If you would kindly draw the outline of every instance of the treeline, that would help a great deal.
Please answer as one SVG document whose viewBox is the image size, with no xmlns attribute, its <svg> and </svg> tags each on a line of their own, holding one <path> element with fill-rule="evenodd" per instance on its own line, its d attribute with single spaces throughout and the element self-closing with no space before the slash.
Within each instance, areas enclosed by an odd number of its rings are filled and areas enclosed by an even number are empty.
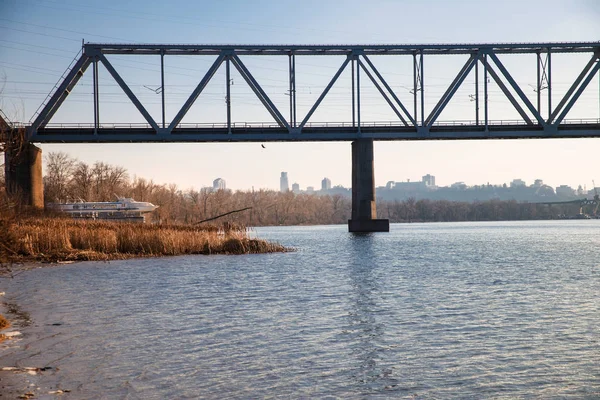
<svg viewBox="0 0 600 400">
<path fill-rule="evenodd" d="M 270 190 L 240 191 L 200 189 L 181 190 L 175 185 L 162 185 L 146 179 L 137 177 L 131 178 L 124 168 L 99 162 L 90 165 L 77 160 L 62 152 L 55 152 L 47 154 L 44 180 L 45 202 L 61 202 L 80 199 L 88 201 L 113 201 L 116 195 L 134 198 L 139 201 L 148 201 L 160 206 L 152 215 L 155 222 L 168 223 L 197 223 L 232 211 L 248 208 L 244 211 L 230 214 L 219 220 L 251 226 L 341 224 L 346 223 L 351 215 L 351 199 L 340 195 L 327 195 L 283 193 Z M 579 213 L 579 205 L 573 204 L 547 205 L 496 200 L 477 202 L 455 202 L 443 200 L 421 200 L 410 199 L 403 201 L 377 201 L 378 218 L 388 218 L 392 222 L 498 221 L 505 220 L 555 219 L 564 216 L 574 216 Z"/>
</svg>

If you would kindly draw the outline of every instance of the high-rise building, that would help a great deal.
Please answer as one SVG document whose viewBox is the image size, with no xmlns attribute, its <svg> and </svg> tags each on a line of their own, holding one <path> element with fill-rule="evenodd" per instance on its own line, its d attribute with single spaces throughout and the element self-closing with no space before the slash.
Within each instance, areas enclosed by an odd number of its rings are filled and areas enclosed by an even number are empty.
<svg viewBox="0 0 600 400">
<path fill-rule="evenodd" d="M 331 188 L 331 180 L 326 177 L 322 180 L 321 185 L 321 190 L 323 191 L 332 189 Z"/>
<path fill-rule="evenodd" d="M 289 190 L 289 184 L 288 179 L 287 172 L 281 172 L 280 183 L 280 191 L 283 192 L 288 192 Z"/>
<path fill-rule="evenodd" d="M 226 182 L 225 180 L 221 178 L 218 178 L 213 181 L 213 189 L 214 191 L 221 190 L 225 190 L 226 188 Z"/>
<path fill-rule="evenodd" d="M 297 183 L 293 183 L 292 186 L 292 191 L 295 193 L 299 193 L 300 191 L 300 185 Z"/>
<path fill-rule="evenodd" d="M 422 182 L 425 183 L 426 186 L 431 186 L 431 187 L 435 186 L 435 176 L 433 176 L 429 174 L 426 175 L 422 177 Z"/>
</svg>

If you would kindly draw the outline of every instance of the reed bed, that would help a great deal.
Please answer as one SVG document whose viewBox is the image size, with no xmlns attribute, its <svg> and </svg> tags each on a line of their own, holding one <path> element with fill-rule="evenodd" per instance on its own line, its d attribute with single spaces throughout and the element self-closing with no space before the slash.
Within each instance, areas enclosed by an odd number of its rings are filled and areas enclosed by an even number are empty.
<svg viewBox="0 0 600 400">
<path fill-rule="evenodd" d="M 161 225 L 75 220 L 63 218 L 37 218 L 19 219 L 12 222 L 9 227 L 11 236 L 18 238 L 13 244 L 12 249 L 15 258 L 28 261 L 106 260 L 150 256 L 168 256 L 190 254 L 250 254 L 280 252 L 285 252 L 291 250 L 279 244 L 249 237 L 246 228 L 228 225 L 220 226 Z"/>
</svg>

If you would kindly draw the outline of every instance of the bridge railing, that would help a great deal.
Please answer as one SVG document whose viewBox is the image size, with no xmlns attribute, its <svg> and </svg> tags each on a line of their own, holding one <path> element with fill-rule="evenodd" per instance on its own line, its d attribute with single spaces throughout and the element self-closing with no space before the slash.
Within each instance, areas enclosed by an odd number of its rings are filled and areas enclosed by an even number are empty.
<svg viewBox="0 0 600 400">
<path fill-rule="evenodd" d="M 120 130 L 125 129 L 152 129 L 151 125 L 144 123 L 101 123 L 99 128 Z M 176 128 L 179 129 L 227 129 L 227 123 L 179 123 Z M 270 129 L 281 128 L 276 122 L 237 122 L 231 124 L 231 128 L 259 128 Z M 357 126 L 351 122 L 310 122 L 305 125 L 305 128 L 352 128 Z M 50 123 L 45 127 L 53 129 L 94 129 L 94 123 Z M 479 124 L 474 120 L 456 120 L 452 121 L 436 121 L 433 126 L 445 127 L 464 126 L 484 126 L 483 122 L 479 120 Z M 361 123 L 361 127 L 406 127 L 398 121 L 366 121 Z M 600 124 L 600 119 L 587 118 L 585 119 L 572 119 L 564 120 L 561 125 L 573 125 Z M 526 124 L 521 120 L 506 119 L 504 120 L 492 120 L 488 121 L 488 125 L 497 126 L 516 126 Z"/>
</svg>

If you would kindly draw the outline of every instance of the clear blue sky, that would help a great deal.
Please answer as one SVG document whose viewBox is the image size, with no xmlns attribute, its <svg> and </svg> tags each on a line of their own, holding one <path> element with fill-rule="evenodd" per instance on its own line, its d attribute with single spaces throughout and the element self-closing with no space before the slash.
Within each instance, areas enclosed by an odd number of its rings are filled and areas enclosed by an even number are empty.
<svg viewBox="0 0 600 400">
<path fill-rule="evenodd" d="M 447 1 L 272 1 L 150 1 L 0 0 L 0 107 L 13 119 L 27 122 L 80 49 L 82 39 L 93 42 L 296 44 L 464 43 L 562 41 L 600 41 L 600 2 L 595 0 Z M 132 175 L 149 178 L 159 183 L 175 183 L 183 188 L 208 186 L 215 177 L 222 177 L 232 189 L 277 188 L 280 171 L 287 171 L 291 182 L 318 187 L 322 178 L 328 176 L 334 185 L 350 186 L 350 143 L 268 143 L 265 150 L 258 144 L 42 145 L 43 151 L 64 151 L 86 162 L 102 161 L 126 167 Z M 519 177 L 530 183 L 540 177 L 553 186 L 600 183 L 599 152 L 600 140 L 580 140 L 443 142 L 376 142 L 376 184 L 383 185 L 388 181 L 416 180 L 430 172 L 441 186 L 462 180 L 468 184 L 503 183 Z M 156 119 L 160 119 L 159 96 L 149 89 L 160 87 L 158 57 L 113 57 L 111 61 Z M 213 59 L 166 57 L 167 121 L 174 115 Z M 298 58 L 299 115 L 304 113 L 342 61 L 334 58 Z M 245 62 L 278 106 L 286 110 L 286 59 L 250 58 Z M 127 101 L 105 71 L 101 70 L 101 119 L 106 122 L 142 122 L 139 114 Z M 224 110 L 224 77 L 221 70 L 183 122 L 222 122 Z M 52 122 L 91 122 L 91 68 Z M 270 121 L 268 116 L 237 74 L 233 74 L 233 116 L 235 121 Z M 349 119 L 349 80 L 342 77 L 313 121 Z M 465 59 L 426 61 L 427 92 L 441 95 Z M 402 98 L 409 99 L 411 65 L 377 60 L 378 66 Z M 557 58 L 554 79 L 557 97 L 578 74 L 586 58 Z M 596 79 L 570 118 L 600 118 L 599 85 Z M 456 100 L 440 119 L 474 119 L 468 85 L 457 93 Z M 364 120 L 392 120 L 392 115 L 376 94 L 365 89 Z M 524 88 L 535 84 L 535 60 L 515 59 L 506 63 Z M 490 93 L 492 119 L 514 118 L 514 113 L 494 88 Z"/>
</svg>

